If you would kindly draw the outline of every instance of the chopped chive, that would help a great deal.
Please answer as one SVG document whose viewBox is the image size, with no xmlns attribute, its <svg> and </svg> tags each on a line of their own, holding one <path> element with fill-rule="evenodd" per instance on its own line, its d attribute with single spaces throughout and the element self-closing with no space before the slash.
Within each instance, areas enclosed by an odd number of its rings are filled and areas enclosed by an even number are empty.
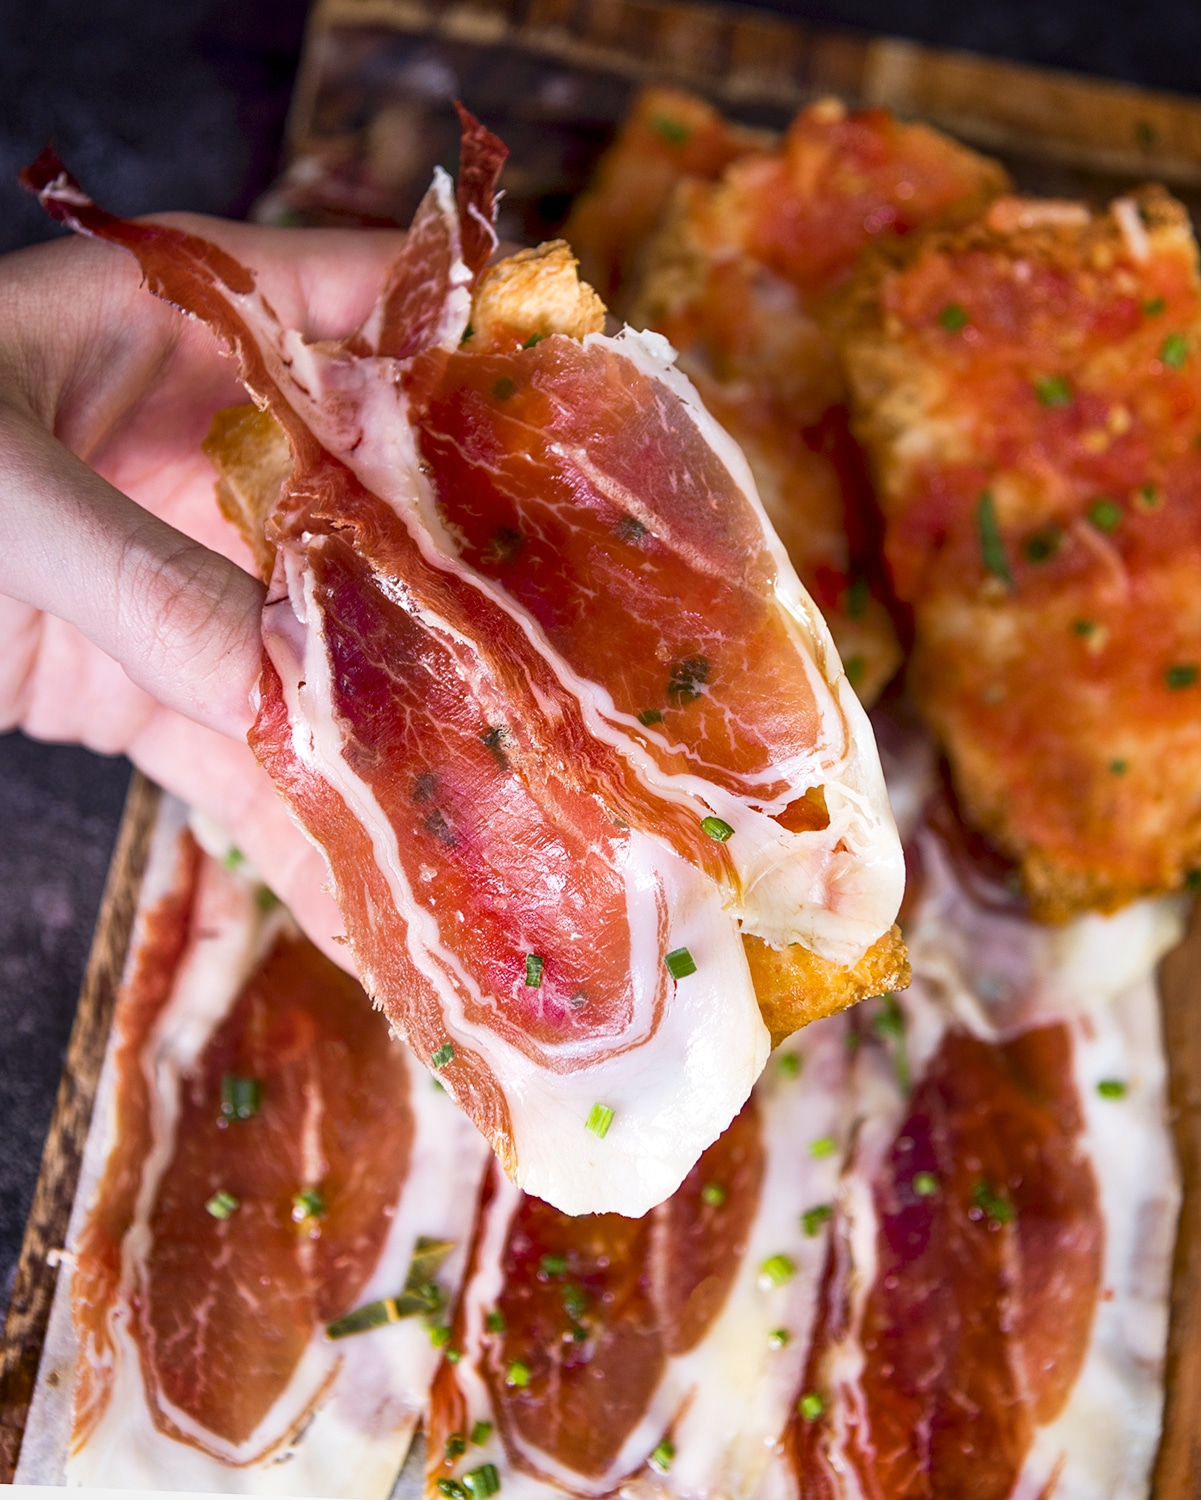
<svg viewBox="0 0 1201 1500">
<path fill-rule="evenodd" d="M 1164 677 L 1167 687 L 1172 690 L 1179 690 L 1186 689 L 1195 685 L 1198 679 L 1199 669 L 1197 665 L 1192 663 L 1177 663 L 1169 666 L 1165 671 Z"/>
<path fill-rule="evenodd" d="M 1013 1221 L 1015 1214 L 1013 1205 L 1003 1192 L 995 1191 L 986 1180 L 980 1180 L 974 1185 L 972 1199 L 976 1217 L 987 1217 L 992 1227 L 999 1227 Z"/>
<path fill-rule="evenodd" d="M 442 1093 L 447 1092 L 441 1081 L 435 1078 L 436 1079 L 431 1080 L 434 1091 Z"/>
<path fill-rule="evenodd" d="M 485 1328 L 490 1333 L 499 1334 L 506 1332 L 506 1323 L 502 1312 L 498 1309 L 494 1309 L 485 1316 Z"/>
<path fill-rule="evenodd" d="M 1106 1079 L 1098 1082 L 1097 1087 L 1097 1092 L 1102 1098 L 1111 1099 L 1121 1099 L 1127 1094 L 1127 1085 L 1124 1081 L 1115 1079 Z"/>
<path fill-rule="evenodd" d="M 801 1217 L 801 1221 L 804 1232 L 808 1238 L 816 1237 L 823 1225 L 832 1217 L 833 1207 L 829 1204 L 821 1204 L 813 1207 L 803 1213 Z"/>
<path fill-rule="evenodd" d="M 230 871 L 237 870 L 245 861 L 245 856 L 237 846 L 231 845 L 223 857 L 221 862 L 226 869 Z"/>
<path fill-rule="evenodd" d="M 543 956 L 535 953 L 528 953 L 525 957 L 525 986 L 532 988 L 541 988 L 545 960 Z"/>
<path fill-rule="evenodd" d="M 848 657 L 843 664 L 846 677 L 852 687 L 856 687 L 863 682 L 867 672 L 867 662 L 865 657 L 861 654 L 856 653 Z"/>
<path fill-rule="evenodd" d="M 317 1189 L 306 1187 L 292 1197 L 291 1215 L 294 1222 L 303 1223 L 306 1219 L 322 1217 L 326 1212 L 325 1200 Z"/>
<path fill-rule="evenodd" d="M 870 589 L 867 580 L 860 578 L 851 583 L 846 592 L 846 612 L 850 618 L 861 618 L 866 614 L 870 597 Z"/>
<path fill-rule="evenodd" d="M 255 894 L 255 903 L 258 910 L 263 914 L 269 913 L 281 904 L 279 899 L 271 889 L 266 884 L 260 884 L 257 888 Z"/>
<path fill-rule="evenodd" d="M 654 708 L 651 708 L 640 711 L 636 716 L 637 720 L 646 727 L 662 722 L 663 716 L 661 710 Z"/>
<path fill-rule="evenodd" d="M 224 1189 L 220 1189 L 209 1198 L 205 1204 L 206 1211 L 214 1218 L 220 1220 L 227 1220 L 240 1206 L 240 1201 L 233 1195 Z"/>
<path fill-rule="evenodd" d="M 470 1436 L 471 1445 L 482 1446 L 486 1444 L 491 1435 L 493 1428 L 492 1421 L 479 1420 L 474 1424 Z"/>
<path fill-rule="evenodd" d="M 559 1277 L 565 1275 L 568 1267 L 567 1258 L 561 1255 L 547 1254 L 542 1257 L 539 1266 L 540 1271 L 549 1277 Z"/>
<path fill-rule="evenodd" d="M 452 1463 L 467 1451 L 467 1440 L 462 1433 L 455 1432 L 450 1434 L 445 1443 L 444 1452 L 446 1461 Z"/>
<path fill-rule="evenodd" d="M 497 400 L 504 401 L 512 397 L 517 392 L 517 384 L 513 379 L 507 376 L 503 376 L 495 382 L 491 392 Z"/>
<path fill-rule="evenodd" d="M 1048 526 L 1029 535 L 1022 544 L 1022 552 L 1027 561 L 1033 564 L 1040 564 L 1046 562 L 1056 554 L 1061 546 L 1063 535 L 1061 528 L 1057 526 Z"/>
<path fill-rule="evenodd" d="M 1143 313 L 1148 316 L 1157 316 L 1163 313 L 1166 309 L 1166 298 L 1159 296 L 1145 302 L 1142 309 Z"/>
<path fill-rule="evenodd" d="M 452 1335 L 452 1329 L 446 1325 L 435 1325 L 429 1329 L 429 1336 L 431 1344 L 436 1348 L 440 1348 L 448 1344 Z"/>
<path fill-rule="evenodd" d="M 985 571 L 998 579 L 1008 587 L 1013 587 L 1013 579 L 998 523 L 994 498 L 991 491 L 986 490 L 980 494 L 977 506 L 977 524 L 982 560 Z"/>
<path fill-rule="evenodd" d="M 769 1332 L 768 1339 L 769 1346 L 774 1349 L 785 1348 L 790 1341 L 790 1333 L 785 1328 L 778 1328 Z"/>
<path fill-rule="evenodd" d="M 653 127 L 657 134 L 668 144 L 674 146 L 681 146 L 687 143 L 693 134 L 689 126 L 668 116 L 658 116 L 653 122 Z"/>
<path fill-rule="evenodd" d="M 586 1122 L 586 1129 L 603 1139 L 607 1135 L 614 1118 L 614 1110 L 610 1107 L 599 1102 L 593 1104 Z"/>
<path fill-rule="evenodd" d="M 812 1158 L 821 1159 L 833 1155 L 837 1149 L 835 1140 L 828 1135 L 817 1138 L 809 1143 L 809 1151 Z"/>
<path fill-rule="evenodd" d="M 1088 619 L 1078 618 L 1071 622 L 1072 632 L 1079 637 L 1088 638 L 1094 634 L 1097 628 L 1096 623 Z"/>
<path fill-rule="evenodd" d="M 332 1339 L 339 1339 L 364 1332 L 374 1328 L 398 1321 L 401 1315 L 396 1298 L 385 1298 L 361 1307 L 327 1325 L 325 1334 Z"/>
<path fill-rule="evenodd" d="M 666 1474 L 670 1468 L 676 1452 L 674 1445 L 670 1440 L 664 1438 L 657 1445 L 651 1454 L 649 1460 L 650 1465 L 661 1474 Z"/>
<path fill-rule="evenodd" d="M 937 321 L 944 330 L 953 333 L 961 331 L 970 321 L 967 311 L 961 304 L 953 302 L 944 306 L 937 315 Z"/>
<path fill-rule="evenodd" d="M 785 1078 L 794 1079 L 799 1076 L 802 1065 L 802 1056 L 795 1052 L 785 1052 L 780 1054 L 777 1060 L 777 1067 L 780 1074 Z"/>
<path fill-rule="evenodd" d="M 686 706 L 700 697 L 702 685 L 707 682 L 710 671 L 710 664 L 707 658 L 697 655 L 682 660 L 673 665 L 667 686 L 667 699 L 677 706 Z"/>
<path fill-rule="evenodd" d="M 1110 773 L 1116 776 L 1123 776 L 1129 771 L 1129 762 L 1123 758 L 1114 758 L 1108 762 L 1108 769 Z"/>
<path fill-rule="evenodd" d="M 501 1487 L 498 1472 L 494 1464 L 487 1463 L 465 1474 L 462 1483 L 474 1500 L 486 1500 L 497 1493 Z"/>
<path fill-rule="evenodd" d="M 461 1351 L 454 1347 L 449 1347 L 445 1350 L 444 1357 L 447 1362 L 453 1365 L 459 1363 L 462 1358 Z"/>
<path fill-rule="evenodd" d="M 562 1297 L 564 1308 L 568 1315 L 577 1324 L 587 1310 L 587 1296 L 580 1287 L 573 1284 L 569 1284 L 563 1288 Z"/>
<path fill-rule="evenodd" d="M 798 1402 L 798 1411 L 805 1420 L 812 1421 L 821 1416 L 825 1409 L 825 1404 L 821 1396 L 815 1392 L 808 1392 L 803 1395 Z"/>
<path fill-rule="evenodd" d="M 1120 505 L 1108 497 L 1100 496 L 1089 505 L 1087 513 L 1089 521 L 1098 530 L 1108 534 L 1116 531 L 1123 519 L 1123 511 Z"/>
<path fill-rule="evenodd" d="M 1064 376 L 1053 375 L 1034 381 L 1034 390 L 1041 405 L 1050 408 L 1062 408 L 1070 405 L 1073 397 L 1072 389 L 1068 380 Z"/>
<path fill-rule="evenodd" d="M 759 1284 L 764 1288 L 782 1286 L 795 1275 L 796 1268 L 793 1262 L 787 1255 L 780 1253 L 771 1256 L 762 1263 L 759 1274 Z"/>
<path fill-rule="evenodd" d="M 467 1500 L 467 1491 L 461 1483 L 453 1478 L 439 1477 L 436 1481 L 436 1486 L 440 1493 L 448 1500 Z"/>
<path fill-rule="evenodd" d="M 664 962 L 670 974 L 677 980 L 687 977 L 697 972 L 697 966 L 688 948 L 682 947 L 671 951 L 665 955 Z"/>
<path fill-rule="evenodd" d="M 472 324 L 468 323 L 462 336 L 461 342 L 466 342 L 474 336 L 474 329 Z"/>
<path fill-rule="evenodd" d="M 523 350 L 531 349 L 546 338 L 547 335 L 536 333 L 529 336 L 522 346 Z"/>
<path fill-rule="evenodd" d="M 585 1342 L 588 1337 L 588 1331 L 584 1326 L 576 1325 L 571 1330 L 572 1340 L 579 1343 Z"/>
<path fill-rule="evenodd" d="M 448 1040 L 432 1054 L 431 1061 L 434 1068 L 440 1070 L 451 1062 L 455 1055 L 453 1043 Z"/>
<path fill-rule="evenodd" d="M 722 1207 L 726 1201 L 727 1195 L 726 1189 L 720 1183 L 712 1182 L 704 1185 L 701 1195 L 703 1203 L 711 1207 Z"/>
<path fill-rule="evenodd" d="M 259 1080 L 226 1074 L 221 1079 L 221 1116 L 228 1120 L 247 1120 L 259 1112 L 262 1100 L 262 1086 Z"/>
<path fill-rule="evenodd" d="M 524 1388 L 528 1386 L 531 1373 L 528 1367 L 520 1361 L 513 1360 L 508 1366 L 505 1377 L 505 1384 L 512 1388 Z"/>
<path fill-rule="evenodd" d="M 1185 875 L 1184 880 L 1185 887 L 1190 891 L 1196 893 L 1201 892 L 1201 869 L 1194 868 L 1189 870 Z"/>
<path fill-rule="evenodd" d="M 895 994 L 891 992 L 881 996 L 882 1008 L 872 1019 L 872 1025 L 877 1034 L 895 1039 L 904 1037 L 906 1026 L 904 1013 Z"/>
<path fill-rule="evenodd" d="M 730 839 L 734 831 L 733 827 L 717 816 L 712 815 L 704 817 L 701 821 L 701 828 L 706 835 L 715 841 L 724 842 Z"/>
<path fill-rule="evenodd" d="M 931 1171 L 919 1171 L 913 1175 L 912 1185 L 915 1195 L 919 1197 L 931 1197 L 937 1194 L 940 1186 L 938 1177 Z"/>
<path fill-rule="evenodd" d="M 1140 510 L 1150 512 L 1155 511 L 1161 506 L 1163 498 L 1162 493 L 1156 485 L 1148 483 L 1141 486 L 1137 492 L 1136 502 Z"/>
<path fill-rule="evenodd" d="M 1170 334 L 1164 339 L 1160 349 L 1160 359 L 1167 368 L 1175 370 L 1180 369 L 1188 358 L 1189 348 L 1187 337 L 1183 333 L 1175 332 Z"/>
</svg>

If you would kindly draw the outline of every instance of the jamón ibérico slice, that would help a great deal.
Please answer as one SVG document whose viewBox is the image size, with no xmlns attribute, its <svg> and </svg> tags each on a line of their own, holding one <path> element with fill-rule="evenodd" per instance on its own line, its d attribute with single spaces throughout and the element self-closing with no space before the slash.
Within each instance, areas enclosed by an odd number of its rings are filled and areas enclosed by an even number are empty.
<svg viewBox="0 0 1201 1500">
<path fill-rule="evenodd" d="M 232 1488 L 235 1473 L 257 1487 L 291 1444 L 294 1492 L 387 1495 L 416 1424 L 435 1362 L 424 1330 L 414 1324 L 338 1345 L 326 1338 L 325 1325 L 404 1286 L 419 1235 L 458 1245 L 442 1275 L 462 1269 L 474 1181 L 485 1152 L 464 1119 L 430 1091 L 355 981 L 316 950 L 246 871 L 201 852 L 170 803 L 158 828 L 148 884 L 167 888 L 143 905 L 132 974 L 118 1002 L 111 1076 L 94 1134 L 107 1157 L 87 1219 L 74 1244 L 71 1298 L 78 1343 L 74 1426 L 67 1478 L 79 1484 Z M 350 1450 L 331 1488 L 331 1447 Z"/>
</svg>

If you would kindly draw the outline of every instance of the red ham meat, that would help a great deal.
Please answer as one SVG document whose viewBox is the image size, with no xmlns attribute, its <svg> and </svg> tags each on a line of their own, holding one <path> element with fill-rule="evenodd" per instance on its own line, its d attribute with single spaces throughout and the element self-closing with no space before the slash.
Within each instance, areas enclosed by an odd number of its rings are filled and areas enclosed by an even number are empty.
<svg viewBox="0 0 1201 1500">
<path fill-rule="evenodd" d="M 742 930 L 850 966 L 891 929 L 903 868 L 870 734 L 823 627 L 765 523 L 745 464 L 673 370 L 662 340 L 556 334 L 517 350 L 465 353 L 473 285 L 492 246 L 492 191 L 504 148 L 466 115 L 458 203 L 439 172 L 365 327 L 342 344 L 315 344 L 277 322 L 252 273 L 216 247 L 176 229 L 119 222 L 91 205 L 51 159 L 29 174 L 52 213 L 137 254 L 153 290 L 206 319 L 238 354 L 247 386 L 287 432 L 295 467 L 266 530 L 277 556 L 267 610 L 261 708 L 251 741 L 304 827 L 325 852 L 363 982 L 490 1140 L 517 1183 L 566 1211 L 642 1212 L 667 1197 L 744 1103 L 768 1050 L 741 941 Z M 547 578 L 553 578 L 572 628 L 546 629 Z M 499 491 L 515 473 L 525 482 L 510 527 Z M 516 565 L 510 578 L 492 564 L 509 547 Z M 477 511 L 492 543 L 468 533 Z"/>
</svg>

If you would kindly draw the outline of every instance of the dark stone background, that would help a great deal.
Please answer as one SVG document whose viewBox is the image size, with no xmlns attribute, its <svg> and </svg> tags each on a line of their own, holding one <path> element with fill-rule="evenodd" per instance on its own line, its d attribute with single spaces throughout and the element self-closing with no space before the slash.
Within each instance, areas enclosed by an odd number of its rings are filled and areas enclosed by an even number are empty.
<svg viewBox="0 0 1201 1500">
<path fill-rule="evenodd" d="M 55 232 L 15 183 L 15 174 L 52 137 L 73 169 L 106 205 L 125 214 L 184 208 L 242 215 L 275 172 L 306 11 L 304 0 L 12 0 L 0 5 L 0 250 L 14 249 Z M 17 733 L 0 737 L 0 1200 L 0 1310 L 5 1306 L 129 771 L 127 764 L 70 747 L 35 745 Z M 1007 0 L 768 0 L 767 7 L 820 23 L 891 32 L 929 43 L 1092 72 L 1153 87 L 1201 93 L 1201 4 L 1194 0 Z"/>
</svg>

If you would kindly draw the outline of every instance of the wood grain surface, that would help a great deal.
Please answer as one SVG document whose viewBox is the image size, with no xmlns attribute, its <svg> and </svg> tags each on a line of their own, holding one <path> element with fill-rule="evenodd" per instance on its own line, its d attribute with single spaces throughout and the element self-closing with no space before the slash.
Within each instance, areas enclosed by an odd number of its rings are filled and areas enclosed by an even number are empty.
<svg viewBox="0 0 1201 1500">
<path fill-rule="evenodd" d="M 0 1484 L 13 1481 L 58 1274 L 46 1256 L 64 1243 L 100 1073 L 161 792 L 137 772 L 132 779 L 105 890 L 42 1161 L 0 1349 Z"/>
</svg>

